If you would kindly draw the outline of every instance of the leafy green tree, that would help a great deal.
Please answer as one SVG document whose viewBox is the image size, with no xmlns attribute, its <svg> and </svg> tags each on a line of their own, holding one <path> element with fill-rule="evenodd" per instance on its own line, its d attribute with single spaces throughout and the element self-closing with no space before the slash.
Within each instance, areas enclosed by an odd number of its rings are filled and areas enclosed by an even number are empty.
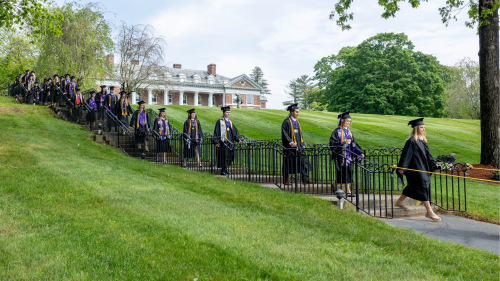
<svg viewBox="0 0 500 281">
<path fill-rule="evenodd" d="M 292 100 L 283 102 L 283 105 L 289 105 L 297 102 L 302 109 L 309 109 L 310 105 L 311 99 L 308 99 L 308 97 L 315 87 L 312 78 L 307 75 L 303 75 L 296 79 L 291 80 L 287 87 L 285 91 Z"/>
<path fill-rule="evenodd" d="M 322 85 L 326 86 L 322 93 L 322 102 L 326 104 L 329 111 L 341 111 L 350 110 L 361 113 L 409 115 L 414 116 L 419 115 L 439 117 L 443 115 L 443 82 L 439 75 L 441 67 L 435 57 L 414 51 L 414 44 L 403 34 L 383 33 L 367 39 L 355 48 L 343 48 L 338 55 L 333 55 L 319 61 L 315 68 L 317 77 L 324 79 Z M 332 63 L 329 72 L 325 71 L 330 66 L 324 64 Z"/>
<path fill-rule="evenodd" d="M 15 27 L 21 30 L 26 29 L 33 31 L 29 35 L 39 36 L 49 30 L 54 33 L 58 33 L 60 29 L 57 25 L 52 24 L 48 25 L 45 23 L 60 19 L 61 15 L 56 13 L 56 14 L 50 12 L 44 4 L 47 3 L 47 0 L 0 0 L 0 28 L 10 28 Z"/>
<path fill-rule="evenodd" d="M 448 84 L 445 89 L 445 94 L 446 98 L 445 105 L 446 110 L 451 118 L 456 118 L 460 119 L 464 118 L 471 119 L 479 119 L 480 115 L 480 104 L 479 81 L 479 63 L 467 57 L 456 63 L 454 67 L 451 68 L 451 83 Z"/>
<path fill-rule="evenodd" d="M 250 74 L 250 78 L 256 82 L 265 89 L 265 94 L 270 95 L 271 93 L 272 92 L 268 89 L 268 85 L 269 85 L 266 79 L 264 79 L 264 74 L 260 67 L 257 66 L 252 69 L 252 73 Z"/>
<path fill-rule="evenodd" d="M 106 74 L 112 72 L 112 66 L 108 65 L 107 56 L 113 49 L 113 42 L 111 38 L 111 29 L 105 18 L 103 7 L 95 3 L 90 3 L 83 5 L 73 2 L 64 4 L 62 7 L 52 7 L 54 13 L 59 13 L 64 15 L 57 24 L 61 26 L 62 34 L 55 33 L 49 31 L 46 35 L 42 36 L 38 43 L 40 47 L 40 53 L 36 68 L 37 72 L 43 76 L 51 76 L 56 73 L 69 73 L 76 76 L 76 81 L 79 86 L 83 88 L 87 88 L 95 86 L 95 80 L 104 78 Z"/>
<path fill-rule="evenodd" d="M 447 0 L 445 6 L 439 9 L 442 22 L 447 25 L 453 20 L 457 20 L 456 16 L 463 10 L 467 10 L 469 19 L 465 24 L 469 28 L 478 28 L 479 40 L 480 89 L 481 139 L 481 164 L 492 165 L 496 167 L 500 167 L 500 68 L 499 23 L 498 10 L 500 6 L 500 0 Z M 354 0 L 339 0 L 335 5 L 335 10 L 331 12 L 330 19 L 334 19 L 338 15 L 336 22 L 343 30 L 348 30 L 352 27 L 347 23 L 354 19 L 354 14 L 348 12 Z M 407 0 L 379 0 L 378 2 L 384 9 L 382 17 L 386 19 L 390 17 L 395 17 L 396 12 L 400 10 L 400 3 Z M 418 8 L 421 3 L 429 0 L 409 0 L 410 5 L 414 8 Z"/>
</svg>

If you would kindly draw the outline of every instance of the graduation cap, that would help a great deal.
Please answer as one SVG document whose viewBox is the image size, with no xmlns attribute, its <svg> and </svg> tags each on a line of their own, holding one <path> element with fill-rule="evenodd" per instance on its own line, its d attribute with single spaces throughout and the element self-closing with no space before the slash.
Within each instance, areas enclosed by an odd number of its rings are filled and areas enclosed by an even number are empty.
<svg viewBox="0 0 500 281">
<path fill-rule="evenodd" d="M 110 86 L 110 90 L 114 90 L 114 86 Z"/>
<path fill-rule="evenodd" d="M 59 77 L 57 74 L 55 74 L 54 73 L 53 78 Z"/>
<path fill-rule="evenodd" d="M 120 93 L 121 97 L 122 95 L 126 95 L 126 92 L 125 91 L 121 91 Z"/>
<path fill-rule="evenodd" d="M 29 72 L 29 70 L 27 70 L 24 72 Z"/>
<path fill-rule="evenodd" d="M 158 109 L 160 113 L 165 112 L 166 109 L 165 108 L 162 108 Z"/>
<path fill-rule="evenodd" d="M 92 89 L 90 92 L 90 94 L 96 94 L 96 91 Z"/>
<path fill-rule="evenodd" d="M 106 85 L 101 85 L 100 87 L 101 89 L 106 88 Z"/>
<path fill-rule="evenodd" d="M 33 71 L 31 71 L 31 74 L 36 73 Z"/>
<path fill-rule="evenodd" d="M 409 121 L 408 125 L 411 125 L 413 129 L 416 126 L 424 125 L 423 119 L 425 118 L 420 118 L 418 119 L 417 119 Z"/>
<path fill-rule="evenodd" d="M 295 110 L 296 109 L 298 109 L 298 105 L 296 102 L 295 104 L 289 105 L 286 110 L 291 112 Z"/>
<path fill-rule="evenodd" d="M 76 91 L 80 91 L 80 88 L 78 87 L 76 87 Z"/>
<path fill-rule="evenodd" d="M 48 80 L 48 78 L 44 78 L 44 82 Z"/>
<path fill-rule="evenodd" d="M 76 76 L 71 76 L 70 78 L 71 80 L 76 78 L 74 77 Z"/>
<path fill-rule="evenodd" d="M 145 102 L 141 100 L 142 101 L 138 102 L 138 104 L 139 106 L 143 104 L 145 104 Z"/>
<path fill-rule="evenodd" d="M 36 81 L 35 80 L 35 84 L 38 84 L 40 82 Z"/>
<path fill-rule="evenodd" d="M 341 125 L 342 119 L 344 119 L 351 118 L 350 114 L 349 116 L 350 111 L 345 111 L 347 112 L 344 112 L 338 115 L 339 122 L 338 125 L 339 126 Z"/>
<path fill-rule="evenodd" d="M 221 109 L 223 112 L 230 111 L 230 107 L 228 106 L 224 106 L 226 107 L 221 107 Z"/>
<path fill-rule="evenodd" d="M 189 114 L 195 113 L 195 109 L 194 108 L 189 110 L 186 112 Z"/>
<path fill-rule="evenodd" d="M 71 76 L 68 74 L 63 75 L 66 77 L 67 77 Z"/>
</svg>

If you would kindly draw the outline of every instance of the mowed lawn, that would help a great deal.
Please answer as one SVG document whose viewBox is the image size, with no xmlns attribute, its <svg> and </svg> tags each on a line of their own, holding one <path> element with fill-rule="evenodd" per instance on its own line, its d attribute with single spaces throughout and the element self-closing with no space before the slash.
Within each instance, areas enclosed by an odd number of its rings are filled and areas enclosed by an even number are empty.
<svg viewBox="0 0 500 281">
<path fill-rule="evenodd" d="M 349 211 L 339 211 L 328 202 L 309 196 L 266 189 L 251 183 L 234 182 L 168 165 L 159 165 L 126 157 L 118 149 L 91 141 L 91 134 L 80 127 L 51 117 L 48 108 L 13 104 L 11 99 L 1 97 L 0 102 L 0 280 L 195 280 L 317 280 L 403 280 L 407 279 L 430 280 L 497 280 L 500 272 L 499 255 L 428 238 L 409 230 L 393 227 L 380 220 Z"/>
<path fill-rule="evenodd" d="M 427 137 L 431 151 L 435 157 L 443 154 L 448 155 L 453 153 L 458 162 L 463 162 L 475 164 L 480 162 L 480 133 L 479 120 L 464 120 L 440 118 L 425 118 Z M 408 121 L 419 117 L 377 115 L 352 113 L 352 126 L 351 126 L 354 136 L 363 148 L 382 148 L 403 147 L 411 131 Z M 253 139 L 281 138 L 281 124 L 288 114 L 285 110 L 275 110 L 231 109 L 231 118 L 241 133 Z M 500 223 L 500 185 L 493 183 L 489 183 L 467 180 L 467 216 L 495 223 Z M 306 143 L 328 143 L 331 134 L 338 124 L 337 113 L 329 113 L 306 110 L 302 110 L 299 116 Z M 195 107 L 198 117 L 204 131 L 213 133 L 216 120 L 222 116 L 220 108 L 216 107 Z M 166 107 L 167 117 L 180 131 L 187 116 L 187 111 L 193 106 L 163 105 L 151 106 L 155 109 Z"/>
</svg>

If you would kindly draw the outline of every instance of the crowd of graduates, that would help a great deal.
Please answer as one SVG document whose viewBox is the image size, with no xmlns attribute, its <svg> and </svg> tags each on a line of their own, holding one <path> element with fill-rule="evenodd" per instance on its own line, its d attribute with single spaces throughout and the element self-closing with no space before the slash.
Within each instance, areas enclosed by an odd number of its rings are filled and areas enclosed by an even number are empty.
<svg viewBox="0 0 500 281">
<path fill-rule="evenodd" d="M 79 122 L 85 110 L 85 118 L 95 127 L 95 120 L 107 120 L 107 129 L 118 132 L 119 127 L 112 117 L 116 117 L 122 124 L 133 128 L 137 148 L 149 151 L 148 144 L 150 132 L 154 131 L 158 135 L 156 148 L 158 154 L 163 154 L 164 162 L 166 153 L 171 152 L 172 126 L 168 120 L 165 108 L 161 108 L 152 125 L 149 115 L 146 111 L 144 101 L 138 102 L 138 110 L 134 111 L 128 102 L 126 92 L 115 93 L 113 86 L 109 87 L 111 93 L 107 93 L 107 85 L 100 86 L 101 91 L 90 90 L 90 95 L 85 102 L 74 77 L 67 74 L 63 76 L 55 75 L 51 78 L 45 78 L 41 86 L 34 71 L 26 71 L 25 75 L 18 75 L 13 85 L 12 94 L 26 104 L 52 105 L 65 102 L 70 117 Z M 284 148 L 283 171 L 283 183 L 290 186 L 290 175 L 300 173 L 302 184 L 313 184 L 309 177 L 312 166 L 306 153 L 306 144 L 298 117 L 300 112 L 297 103 L 287 107 L 289 114 L 283 122 L 281 128 L 282 144 Z M 338 127 L 332 132 L 329 143 L 336 169 L 336 183 L 346 187 L 346 196 L 355 197 L 350 188 L 353 178 L 353 163 L 365 157 L 363 150 L 356 141 L 350 128 L 352 120 L 349 111 L 338 115 Z M 402 168 L 433 172 L 437 165 L 428 148 L 423 117 L 409 122 L 412 127 L 412 132 L 405 145 L 398 166 Z M 230 106 L 221 106 L 222 116 L 216 122 L 214 130 L 214 143 L 216 147 L 217 163 L 222 175 L 226 175 L 235 157 L 235 143 L 241 143 L 241 135 L 230 118 Z M 440 220 L 429 205 L 430 177 L 428 173 L 399 169 L 398 174 L 407 176 L 408 186 L 404 189 L 403 194 L 394 206 L 408 210 L 402 203 L 407 196 L 423 202 L 427 209 L 427 217 L 434 220 Z M 183 166 L 187 168 L 187 159 L 196 157 L 198 165 L 202 167 L 200 160 L 203 131 L 194 108 L 187 111 L 188 117 L 184 123 L 182 136 L 184 141 L 183 154 Z"/>
</svg>

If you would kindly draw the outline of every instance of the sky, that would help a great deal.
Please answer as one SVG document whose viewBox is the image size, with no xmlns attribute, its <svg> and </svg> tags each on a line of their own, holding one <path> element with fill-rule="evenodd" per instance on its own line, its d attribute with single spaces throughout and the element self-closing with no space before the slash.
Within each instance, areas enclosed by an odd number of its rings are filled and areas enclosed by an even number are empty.
<svg viewBox="0 0 500 281">
<path fill-rule="evenodd" d="M 206 70 L 208 64 L 215 63 L 217 67 L 217 73 L 229 77 L 235 77 L 241 74 L 249 74 L 254 67 L 259 65 L 268 81 L 272 95 L 268 96 L 268 108 L 283 109 L 282 101 L 290 100 L 285 92 L 288 82 L 305 74 L 310 76 L 314 76 L 314 65 L 323 57 L 338 53 L 341 48 L 348 46 L 356 46 L 371 37 L 383 32 L 405 33 L 415 46 L 415 50 L 435 56 L 443 65 L 454 65 L 458 60 L 468 57 L 478 61 L 479 40 L 475 30 L 467 28 L 464 23 L 467 19 L 466 10 L 458 15 L 458 21 L 450 23 L 447 28 L 442 22 L 438 9 L 445 5 L 445 0 L 435 0 L 430 3 L 422 3 L 418 9 L 412 9 L 408 3 L 401 3 L 401 9 L 394 18 L 386 20 L 380 17 L 383 11 L 376 0 L 354 0 L 350 10 L 354 13 L 354 19 L 351 23 L 352 29 L 344 32 L 328 17 L 338 0 L 266 0 L 185 0 L 181 1 L 137 0 L 106 0 L 100 1 L 110 22 L 117 28 L 122 22 L 129 24 L 149 24 L 153 26 L 155 35 L 163 37 L 167 43 L 165 59 L 170 65 L 176 63 L 187 69 Z M 66 1 L 55 0 L 60 5 Z M 80 0 L 82 4 L 93 1 Z"/>
</svg>

